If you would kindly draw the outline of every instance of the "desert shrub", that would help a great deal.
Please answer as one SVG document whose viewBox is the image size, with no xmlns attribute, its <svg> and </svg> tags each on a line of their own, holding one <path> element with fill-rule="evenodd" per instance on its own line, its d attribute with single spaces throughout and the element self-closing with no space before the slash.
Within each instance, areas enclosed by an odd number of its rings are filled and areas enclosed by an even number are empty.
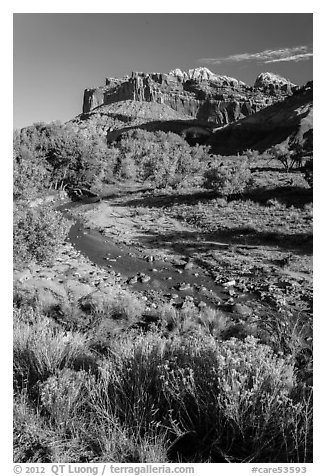
<svg viewBox="0 0 326 476">
<path fill-rule="evenodd" d="M 159 316 L 158 320 L 160 328 L 176 335 L 181 336 L 191 335 L 204 336 L 213 336 L 216 338 L 220 338 L 223 332 L 229 324 L 228 324 L 226 316 L 220 311 L 211 309 L 207 307 L 200 311 L 194 306 L 190 304 L 177 311 L 171 304 L 166 304 L 159 309 Z"/>
<path fill-rule="evenodd" d="M 50 437 L 51 433 L 46 427 L 40 415 L 39 411 L 35 411 L 29 402 L 25 390 L 20 393 L 16 393 L 13 402 L 13 458 L 14 462 L 25 463 L 46 463 L 51 461 L 51 441 Z"/>
<path fill-rule="evenodd" d="M 41 192 L 48 188 L 50 183 L 50 174 L 43 162 L 35 157 L 32 152 L 26 146 L 22 146 L 18 150 L 14 150 L 13 177 L 13 196 L 14 200 L 29 200 L 37 196 Z"/>
<path fill-rule="evenodd" d="M 102 175 L 103 173 L 102 186 L 105 184 L 112 183 L 115 179 L 115 172 L 119 158 L 119 151 L 117 148 L 113 147 L 108 147 L 103 155 L 102 166 Z"/>
<path fill-rule="evenodd" d="M 297 461 L 310 457 L 307 438 L 311 438 L 311 401 L 295 400 L 291 397 L 293 388 L 296 384 L 292 365 L 274 354 L 270 347 L 262 345 L 252 338 L 247 338 L 242 342 L 234 339 L 224 342 L 217 342 L 212 338 L 194 336 L 186 339 L 176 338 L 172 341 L 154 334 L 133 338 L 123 338 L 112 347 L 109 359 L 103 362 L 101 379 L 93 390 L 91 398 L 99 413 L 112 414 L 129 427 L 136 427 L 146 431 L 156 425 L 158 429 L 169 428 L 170 443 L 191 433 L 194 437 L 193 445 L 197 448 L 197 459 L 206 454 L 206 460 L 217 461 L 222 457 L 227 461 Z M 181 449 L 178 458 L 184 458 Z"/>
<path fill-rule="evenodd" d="M 238 163 L 232 165 L 214 164 L 205 171 L 204 176 L 204 188 L 213 189 L 221 195 L 227 196 L 244 192 L 251 184 L 251 174 L 247 158 L 245 157 L 240 157 Z"/>
<path fill-rule="evenodd" d="M 133 329 L 111 340 L 104 357 L 89 350 L 89 341 L 76 332 L 64 332 L 50 320 L 31 310 L 27 317 L 25 309 L 15 316 L 14 341 L 14 378 L 16 393 L 24 400 L 15 415 L 17 432 L 16 441 L 16 460 L 56 460 L 72 461 L 163 462 L 169 461 L 216 462 L 224 461 L 239 462 L 251 461 L 264 462 L 306 462 L 311 460 L 311 391 L 296 381 L 292 359 L 281 358 L 268 346 L 251 337 L 242 341 L 233 338 L 227 341 L 219 341 L 211 335 L 222 332 L 225 324 L 221 317 L 216 325 L 213 320 L 220 317 L 207 312 L 199 317 L 209 331 L 202 333 L 191 332 L 166 334 L 165 330 L 153 329 L 145 334 Z M 168 323 L 175 322 L 178 317 L 171 308 L 161 309 L 161 319 Z M 26 427 L 32 416 L 36 414 L 33 428 Z M 86 367 L 91 359 L 94 365 Z M 36 424 L 39 431 L 33 430 Z"/>
<path fill-rule="evenodd" d="M 230 324 L 227 319 L 225 315 L 220 311 L 209 308 L 205 308 L 199 313 L 198 320 L 198 324 L 207 334 L 212 336 L 216 338 L 220 338 L 225 330 Z"/>
<path fill-rule="evenodd" d="M 176 134 L 158 131 L 150 132 L 140 129 L 123 133 L 119 141 L 108 147 L 103 137 L 95 131 L 86 133 L 76 130 L 72 124 L 52 123 L 48 124 L 40 123 L 15 132 L 14 139 L 15 162 L 14 167 L 14 190 L 15 198 L 27 198 L 33 190 L 40 192 L 50 187 L 56 189 L 63 189 L 76 186 L 84 186 L 96 192 L 101 192 L 102 186 L 114 179 L 123 179 L 144 181 L 148 180 L 158 187 L 180 184 L 184 181 L 197 183 L 194 175 L 200 171 L 208 156 L 206 147 L 200 146 L 191 147 L 185 140 Z"/>
<path fill-rule="evenodd" d="M 142 181 L 147 180 L 151 182 L 157 187 L 165 187 L 168 185 L 176 185 L 184 181 L 190 181 L 194 179 L 193 174 L 197 173 L 201 170 L 202 164 L 206 161 L 208 156 L 206 147 L 201 146 L 191 147 L 185 140 L 176 134 L 172 133 L 165 133 L 161 131 L 150 132 L 139 129 L 122 134 L 120 141 L 112 146 L 119 149 L 119 155 L 115 170 L 115 174 L 117 178 L 135 179 Z"/>
<path fill-rule="evenodd" d="M 144 302 L 138 299 L 130 293 L 126 292 L 122 294 L 113 291 L 112 294 L 106 293 L 102 295 L 98 293 L 94 295 L 85 296 L 80 302 L 80 308 L 84 315 L 82 319 L 89 322 L 90 347 L 98 352 L 105 353 L 110 345 L 113 337 L 117 335 L 136 324 L 140 320 L 145 308 Z"/>
<path fill-rule="evenodd" d="M 77 371 L 67 368 L 57 371 L 46 380 L 39 385 L 39 391 L 41 408 L 47 412 L 50 422 L 62 431 L 65 432 L 67 428 L 71 427 L 75 419 L 85 406 L 85 382 L 87 379 L 87 375 L 85 371 Z"/>
<path fill-rule="evenodd" d="M 123 462 L 156 463 L 168 461 L 167 452 L 167 444 L 164 431 L 160 434 L 154 431 L 141 436 L 134 430 L 121 425 L 111 413 L 107 414 L 100 411 L 95 402 L 90 405 L 91 400 L 88 393 L 84 393 L 86 388 L 94 392 L 95 380 L 88 374 L 63 370 L 55 376 L 48 379 L 41 387 L 41 402 L 35 411 L 24 392 L 15 395 L 14 404 L 14 462 L 20 463 L 29 462 L 58 462 L 65 463 L 70 462 L 77 463 L 109 461 L 119 463 Z"/>
<path fill-rule="evenodd" d="M 81 308 L 86 312 L 94 316 L 94 321 L 103 318 L 110 318 L 117 321 L 128 321 L 131 323 L 141 316 L 144 309 L 144 302 L 140 300 L 132 294 L 126 291 L 127 292 L 119 292 L 113 288 L 112 293 L 107 292 L 102 294 L 98 293 L 94 295 L 91 294 L 84 297 L 80 302 Z"/>
<path fill-rule="evenodd" d="M 163 329 L 167 329 L 170 332 L 176 329 L 178 326 L 180 322 L 178 313 L 175 307 L 170 304 L 164 304 L 159 310 L 159 321 Z"/>
<path fill-rule="evenodd" d="M 96 457 L 92 456 L 92 461 L 101 461 L 141 463 L 150 462 L 167 462 L 168 458 L 167 454 L 168 444 L 166 433 L 166 429 L 159 428 L 154 420 L 150 428 L 144 428 L 140 422 L 134 426 L 130 426 L 127 418 L 123 420 L 118 417 L 118 412 L 112 406 L 107 393 L 106 380 L 103 376 L 101 379 L 96 381 L 90 377 L 87 382 L 88 391 L 87 398 L 87 409 L 90 419 L 90 425 L 87 425 L 87 431 L 81 435 L 83 440 L 88 441 L 88 448 L 93 446 Z M 138 393 L 137 389 L 131 388 L 130 401 L 134 402 L 134 393 Z M 113 391 L 118 390 L 119 385 L 116 381 Z M 106 367 L 102 370 L 104 374 L 109 369 Z"/>
<path fill-rule="evenodd" d="M 38 382 L 42 382 L 62 368 L 66 367 L 75 369 L 82 368 L 88 368 L 94 366 L 94 361 L 88 349 L 86 336 L 78 333 L 67 333 L 54 324 L 52 320 L 42 315 L 36 311 L 30 311 L 29 320 L 30 322 L 26 322 L 26 311 L 22 312 L 15 310 L 14 315 L 14 333 L 13 344 L 14 366 L 14 383 L 17 388 L 21 388 L 27 385 L 27 389 L 33 393 L 38 390 L 34 387 Z"/>
<path fill-rule="evenodd" d="M 295 167 L 300 168 L 302 167 L 303 159 L 304 156 L 307 152 L 306 148 L 308 145 L 303 146 L 297 142 L 293 142 L 292 144 L 278 144 L 274 146 L 270 149 L 268 151 L 271 157 L 279 161 L 285 169 L 288 172 L 294 169 Z"/>
<path fill-rule="evenodd" d="M 14 209 L 14 218 L 13 241 L 14 260 L 16 263 L 32 261 L 41 262 L 51 262 L 55 255 L 57 248 L 63 241 L 68 231 L 68 222 L 60 212 L 55 211 L 49 206 L 45 206 L 34 208 L 27 207 L 25 202 L 20 203 L 16 203 Z"/>
<path fill-rule="evenodd" d="M 95 132 L 86 134 L 75 129 L 72 124 L 62 124 L 57 122 L 47 124 L 39 123 L 15 132 L 14 137 L 15 162 L 14 169 L 14 194 L 18 198 L 27 193 L 33 187 L 42 190 L 49 188 L 60 189 L 70 186 L 81 186 L 94 187 L 98 190 L 102 182 L 112 179 L 116 155 L 109 150 L 103 137 Z M 28 180 L 24 184 L 24 175 Z"/>
<path fill-rule="evenodd" d="M 132 153 L 128 152 L 124 154 L 120 154 L 120 151 L 114 168 L 114 176 L 119 179 L 134 180 L 138 179 L 138 172 L 134 157 Z"/>
<path fill-rule="evenodd" d="M 294 363 L 297 374 L 300 376 L 300 380 L 304 382 L 312 383 L 313 351 L 312 341 L 313 333 L 312 317 L 305 313 L 304 314 L 287 312 L 284 310 L 276 314 L 265 314 L 259 326 L 259 335 L 260 339 L 272 347 L 276 353 L 288 356 Z"/>
<path fill-rule="evenodd" d="M 276 144 L 278 145 L 274 146 L 268 151 L 271 157 L 275 159 L 280 162 L 287 172 L 288 171 L 289 171 L 291 167 L 291 154 L 289 149 L 287 145 Z"/>
</svg>

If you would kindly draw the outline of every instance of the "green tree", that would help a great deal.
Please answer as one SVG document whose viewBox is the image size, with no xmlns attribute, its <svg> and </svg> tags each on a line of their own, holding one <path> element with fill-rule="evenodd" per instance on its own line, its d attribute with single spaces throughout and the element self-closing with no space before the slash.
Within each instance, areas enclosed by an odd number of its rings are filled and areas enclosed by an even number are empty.
<svg viewBox="0 0 326 476">
<path fill-rule="evenodd" d="M 115 176 L 119 178 L 130 178 L 141 181 L 150 181 L 157 187 L 164 187 L 168 185 L 174 185 L 194 178 L 194 174 L 199 172 L 208 156 L 207 148 L 200 146 L 192 147 L 181 137 L 171 132 L 167 133 L 161 131 L 149 132 L 144 130 L 138 129 L 123 134 L 121 140 L 117 143 L 115 143 L 113 147 L 119 150 L 119 154 L 115 169 Z"/>
<path fill-rule="evenodd" d="M 45 189 L 49 187 L 50 181 L 50 173 L 45 164 L 44 161 L 38 159 L 29 148 L 24 145 L 17 150 L 14 150 L 13 177 L 13 194 L 14 200 L 21 200 L 32 199 Z"/>
<path fill-rule="evenodd" d="M 34 176 L 34 181 L 41 177 L 40 184 L 43 180 L 44 189 L 50 187 L 55 189 L 64 188 L 69 185 L 90 186 L 94 185 L 98 186 L 109 174 L 109 159 L 113 155 L 108 153 L 107 145 L 98 134 L 82 132 L 71 124 L 61 124 L 57 121 L 49 124 L 38 123 L 14 133 L 14 146 L 16 162 L 15 169 L 17 186 L 20 179 L 23 186 L 25 172 L 29 176 Z M 47 181 L 44 182 L 43 171 L 47 171 Z M 113 172 L 113 164 L 111 166 Z"/>
<path fill-rule="evenodd" d="M 29 208 L 25 202 L 15 203 L 14 210 L 13 247 L 14 257 L 14 262 L 17 264 L 33 261 L 41 263 L 51 263 L 60 244 L 64 240 L 69 228 L 68 222 L 61 213 L 53 210 L 50 206 L 46 206 L 35 208 Z"/>
</svg>

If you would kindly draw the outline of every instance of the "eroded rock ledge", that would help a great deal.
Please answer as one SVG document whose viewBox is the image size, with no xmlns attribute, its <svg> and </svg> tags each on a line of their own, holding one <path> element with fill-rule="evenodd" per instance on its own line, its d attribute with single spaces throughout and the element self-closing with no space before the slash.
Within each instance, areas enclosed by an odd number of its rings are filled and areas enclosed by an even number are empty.
<svg viewBox="0 0 326 476">
<path fill-rule="evenodd" d="M 128 100 L 164 104 L 181 114 L 212 123 L 219 127 L 238 120 L 257 112 L 263 108 L 281 100 L 291 94 L 295 87 L 290 81 L 270 73 L 263 73 L 258 76 L 254 86 L 249 86 L 241 81 L 224 75 L 218 75 L 205 68 L 197 68 L 184 72 L 177 68 L 167 74 L 161 73 L 154 73 L 134 72 L 129 76 L 121 78 L 106 78 L 105 86 L 84 90 L 83 109 L 83 114 L 88 113 L 98 107 Z"/>
</svg>

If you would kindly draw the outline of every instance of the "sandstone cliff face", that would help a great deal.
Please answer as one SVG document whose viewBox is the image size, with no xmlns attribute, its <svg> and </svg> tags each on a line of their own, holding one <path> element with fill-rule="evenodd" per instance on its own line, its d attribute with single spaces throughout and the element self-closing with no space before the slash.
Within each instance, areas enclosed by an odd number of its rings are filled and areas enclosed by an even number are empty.
<svg viewBox="0 0 326 476">
<path fill-rule="evenodd" d="M 207 144 L 211 146 L 213 152 L 217 154 L 233 155 L 249 149 L 256 150 L 262 152 L 277 144 L 289 144 L 298 143 L 303 146 L 306 151 L 312 150 L 313 125 L 313 84 L 310 82 L 301 88 L 297 88 L 292 95 L 287 97 L 284 101 L 276 103 L 260 111 L 256 114 L 243 119 L 215 132 L 208 140 Z"/>
<path fill-rule="evenodd" d="M 84 91 L 83 106 L 83 113 L 92 110 L 97 107 L 103 104 L 104 99 L 104 95 L 103 88 L 98 88 L 96 89 L 87 89 Z"/>
<path fill-rule="evenodd" d="M 296 86 L 288 80 L 278 75 L 269 72 L 265 72 L 260 74 L 257 78 L 255 82 L 254 87 L 268 94 L 277 95 L 282 92 L 288 95 L 292 93 Z"/>
<path fill-rule="evenodd" d="M 123 78 L 107 78 L 105 86 L 93 89 L 86 89 L 84 93 L 83 112 L 85 114 L 100 106 L 128 100 L 164 104 L 181 114 L 187 115 L 202 121 L 210 122 L 218 127 L 223 126 L 243 118 L 254 113 L 271 104 L 284 98 L 287 94 L 291 94 L 291 86 L 287 87 L 288 83 L 282 83 L 281 87 L 267 89 L 268 78 L 264 78 L 257 82 L 258 87 L 251 87 L 236 79 L 225 76 L 217 75 L 206 68 L 196 68 L 183 73 L 180 69 L 171 70 L 169 74 L 132 72 L 131 76 Z"/>
</svg>

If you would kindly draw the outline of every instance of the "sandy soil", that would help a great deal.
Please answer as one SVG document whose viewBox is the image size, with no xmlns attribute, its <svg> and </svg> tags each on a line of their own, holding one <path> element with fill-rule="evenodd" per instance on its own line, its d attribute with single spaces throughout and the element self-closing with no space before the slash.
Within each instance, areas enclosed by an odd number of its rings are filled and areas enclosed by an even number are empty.
<svg viewBox="0 0 326 476">
<path fill-rule="evenodd" d="M 186 222 L 178 219 L 173 207 L 173 197 L 169 199 L 170 207 L 154 206 L 146 206 L 146 195 L 136 195 L 132 199 L 125 197 L 116 198 L 93 205 L 82 205 L 75 210 L 75 214 L 84 221 L 86 227 L 100 230 L 104 236 L 116 243 L 123 243 L 140 252 L 144 257 L 152 255 L 178 265 L 178 261 L 184 262 L 191 260 L 199 267 L 199 274 L 208 274 L 219 285 L 234 281 L 235 285 L 231 287 L 227 302 L 231 303 L 240 295 L 250 294 L 250 306 L 254 307 L 258 314 L 283 307 L 292 312 L 312 312 L 312 255 L 304 249 L 284 247 L 282 242 L 251 242 L 245 234 L 229 235 L 218 230 L 208 231 L 204 228 L 193 226 Z M 153 200 L 160 204 L 160 196 Z M 252 302 L 252 293 L 256 297 Z"/>
</svg>

